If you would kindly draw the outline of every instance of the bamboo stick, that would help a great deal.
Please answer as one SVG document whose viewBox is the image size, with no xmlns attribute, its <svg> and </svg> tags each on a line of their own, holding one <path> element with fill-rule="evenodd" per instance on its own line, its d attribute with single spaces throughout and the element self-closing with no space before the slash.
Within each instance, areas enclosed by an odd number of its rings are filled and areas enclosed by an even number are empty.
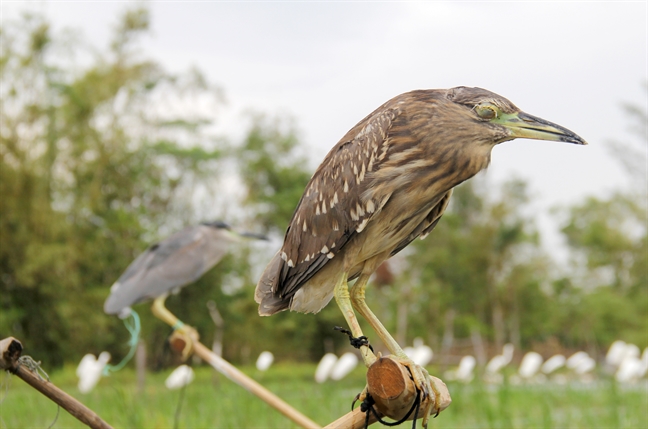
<svg viewBox="0 0 648 429">
<path fill-rule="evenodd" d="M 222 374 L 261 399 L 290 419 L 298 425 L 307 429 L 320 429 L 320 426 L 292 407 L 276 395 L 226 361 L 226 360 L 212 352 L 211 350 L 195 339 L 191 339 L 194 353 Z M 185 344 L 173 345 L 174 342 L 182 342 L 187 341 L 175 330 L 170 340 L 174 349 L 184 349 Z"/>
<path fill-rule="evenodd" d="M 366 418 L 366 414 L 358 407 L 323 428 L 324 429 L 363 429 L 365 426 Z M 377 422 L 376 417 L 372 414 L 370 414 L 368 424 L 371 425 Z"/>
<path fill-rule="evenodd" d="M 22 352 L 22 344 L 11 336 L 0 341 L 0 368 L 11 372 L 54 402 L 63 408 L 80 421 L 93 429 L 112 429 L 112 427 L 99 417 L 96 413 L 68 394 L 60 389 L 48 380 L 44 380 L 38 375 L 28 369 L 18 361 Z"/>
</svg>

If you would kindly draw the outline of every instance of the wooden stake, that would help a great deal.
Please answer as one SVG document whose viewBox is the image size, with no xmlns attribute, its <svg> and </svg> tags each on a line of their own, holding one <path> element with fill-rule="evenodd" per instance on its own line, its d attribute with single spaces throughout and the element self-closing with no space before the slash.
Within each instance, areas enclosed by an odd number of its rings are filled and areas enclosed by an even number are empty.
<svg viewBox="0 0 648 429">
<path fill-rule="evenodd" d="M 0 368 L 8 371 L 16 375 L 30 385 L 54 402 L 58 404 L 81 422 L 94 429 L 112 429 L 112 427 L 105 422 L 95 413 L 77 400 L 60 389 L 49 381 L 44 380 L 37 374 L 32 372 L 18 361 L 21 355 L 23 348 L 21 343 L 13 337 L 9 337 L 0 341 Z"/>
<path fill-rule="evenodd" d="M 381 418 L 388 417 L 396 421 L 402 419 L 415 404 L 417 394 L 415 385 L 407 368 L 389 356 L 378 358 L 367 371 L 367 390 L 375 401 L 374 408 Z M 327 426 L 323 429 L 359 429 L 364 427 L 366 416 L 358 407 Z M 439 397 L 431 400 L 438 400 L 438 405 L 441 410 L 445 409 L 451 402 L 449 393 L 443 382 L 437 378 L 431 377 L 439 392 Z M 430 398 L 421 403 L 418 418 L 423 418 L 422 413 Z M 369 419 L 370 425 L 378 421 L 371 412 Z M 411 421 L 414 417 L 414 411 L 407 419 Z"/>
<path fill-rule="evenodd" d="M 417 397 L 416 388 L 408 370 L 402 365 L 389 357 L 381 357 L 368 369 L 367 376 L 367 389 L 369 393 L 375 401 L 375 409 L 380 411 L 380 413 L 394 420 L 401 420 L 414 405 Z M 423 408 L 423 404 L 421 404 L 421 411 Z M 413 412 L 410 417 L 413 418 Z"/>
</svg>

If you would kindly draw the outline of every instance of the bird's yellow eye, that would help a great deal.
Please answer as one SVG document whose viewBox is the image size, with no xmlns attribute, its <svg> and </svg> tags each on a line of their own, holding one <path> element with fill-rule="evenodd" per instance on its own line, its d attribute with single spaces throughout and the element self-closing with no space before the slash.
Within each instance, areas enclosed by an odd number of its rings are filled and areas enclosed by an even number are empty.
<svg viewBox="0 0 648 429">
<path fill-rule="evenodd" d="M 475 109 L 477 113 L 482 119 L 486 119 L 488 120 L 496 118 L 498 116 L 497 112 L 493 106 L 489 105 L 476 105 Z"/>
</svg>

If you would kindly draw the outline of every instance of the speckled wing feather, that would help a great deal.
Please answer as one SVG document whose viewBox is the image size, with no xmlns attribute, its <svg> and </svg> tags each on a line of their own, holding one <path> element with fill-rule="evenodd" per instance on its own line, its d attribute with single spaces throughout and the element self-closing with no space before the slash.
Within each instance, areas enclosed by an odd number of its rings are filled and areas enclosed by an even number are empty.
<svg viewBox="0 0 648 429">
<path fill-rule="evenodd" d="M 438 201 L 434 204 L 432 209 L 421 224 L 403 241 L 389 254 L 393 256 L 402 250 L 418 237 L 424 239 L 436 226 L 448 206 L 452 193 L 452 189 L 451 189 L 440 197 Z"/>
<path fill-rule="evenodd" d="M 344 247 L 354 234 L 360 233 L 388 200 L 390 194 L 372 188 L 373 174 L 385 158 L 389 148 L 388 132 L 399 111 L 395 108 L 386 108 L 382 106 L 354 127 L 328 154 L 309 182 L 290 223 L 280 255 L 281 259 L 271 290 L 273 294 L 283 298 L 291 296 Z"/>
</svg>

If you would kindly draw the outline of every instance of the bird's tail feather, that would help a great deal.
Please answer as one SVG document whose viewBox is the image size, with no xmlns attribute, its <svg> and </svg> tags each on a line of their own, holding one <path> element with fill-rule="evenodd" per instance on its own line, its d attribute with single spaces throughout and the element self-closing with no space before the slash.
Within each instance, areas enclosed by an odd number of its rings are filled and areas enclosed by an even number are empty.
<svg viewBox="0 0 648 429">
<path fill-rule="evenodd" d="M 278 251 L 265 269 L 256 287 L 255 294 L 255 300 L 259 305 L 259 314 L 262 316 L 269 316 L 278 312 L 289 309 L 291 297 L 281 297 L 273 292 L 273 288 L 277 281 L 280 271 L 281 259 Z"/>
</svg>

